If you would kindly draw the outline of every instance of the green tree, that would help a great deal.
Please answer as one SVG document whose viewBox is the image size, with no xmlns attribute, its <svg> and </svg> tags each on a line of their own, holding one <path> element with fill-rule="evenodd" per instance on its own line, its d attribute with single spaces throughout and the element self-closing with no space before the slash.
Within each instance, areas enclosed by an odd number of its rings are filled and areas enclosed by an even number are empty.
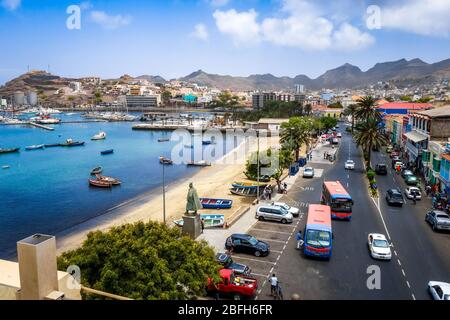
<svg viewBox="0 0 450 320">
<path fill-rule="evenodd" d="M 167 91 L 164 91 L 161 96 L 162 100 L 164 105 L 168 105 L 172 96 L 171 92 Z"/>
<path fill-rule="evenodd" d="M 205 288 L 208 278 L 218 279 L 218 271 L 221 267 L 216 263 L 213 249 L 204 241 L 198 242 L 186 237 L 180 237 L 180 230 L 155 222 L 141 222 L 116 227 L 106 232 L 97 231 L 89 233 L 81 248 L 63 254 L 58 259 L 58 270 L 64 270 L 71 265 L 78 265 L 81 270 L 81 283 L 85 286 L 95 289 L 139 300 L 153 300 L 188 299 L 191 294 L 198 296 L 205 294 Z M 87 296 L 88 300 L 97 297 Z"/>
<path fill-rule="evenodd" d="M 410 96 L 404 95 L 400 97 L 401 102 L 402 101 L 406 101 L 408 102 L 412 101 L 412 98 Z"/>
<path fill-rule="evenodd" d="M 101 93 L 100 91 L 96 91 L 94 94 L 94 103 L 97 104 L 102 102 L 102 98 Z"/>
<path fill-rule="evenodd" d="M 358 120 L 364 121 L 370 118 L 381 120 L 381 115 L 377 108 L 376 101 L 373 97 L 369 96 L 368 96 L 360 98 L 357 102 L 357 110 L 355 111 L 355 115 Z"/>
<path fill-rule="evenodd" d="M 359 105 L 353 104 L 352 104 L 348 106 L 344 112 L 344 115 L 349 116 L 351 116 L 352 120 L 351 132 L 353 133 L 354 132 L 355 122 L 356 114 L 358 106 Z"/>
<path fill-rule="evenodd" d="M 281 129 L 280 141 L 285 149 L 295 151 L 296 160 L 298 160 L 301 147 L 309 144 L 310 136 L 313 126 L 312 120 L 310 118 L 300 117 L 291 117 L 288 122 L 282 124 Z"/>
<path fill-rule="evenodd" d="M 320 120 L 322 122 L 323 126 L 324 129 L 327 130 L 331 129 L 337 125 L 338 121 L 336 118 L 333 118 L 328 116 L 326 117 L 321 117 Z"/>
<path fill-rule="evenodd" d="M 388 141 L 382 131 L 382 129 L 379 124 L 379 120 L 374 118 L 370 118 L 358 126 L 354 137 L 357 145 L 363 147 L 363 150 L 367 153 L 368 157 L 367 161 L 369 169 L 371 167 L 370 165 L 372 148 L 380 148 Z"/>
</svg>

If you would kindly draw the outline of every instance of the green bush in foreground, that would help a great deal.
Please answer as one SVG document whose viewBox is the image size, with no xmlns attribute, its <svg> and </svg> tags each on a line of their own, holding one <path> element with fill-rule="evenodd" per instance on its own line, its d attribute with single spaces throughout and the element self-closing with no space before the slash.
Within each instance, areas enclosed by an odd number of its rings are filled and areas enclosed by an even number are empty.
<svg viewBox="0 0 450 320">
<path fill-rule="evenodd" d="M 205 241 L 198 242 L 186 237 L 180 237 L 179 229 L 167 227 L 160 223 L 153 222 L 145 223 L 141 223 L 129 224 L 114 228 L 107 232 L 91 232 L 81 248 L 67 252 L 58 258 L 58 270 L 65 270 L 70 265 L 78 265 L 81 270 L 81 281 L 83 285 L 91 288 L 135 299 L 151 300 L 156 299 L 187 299 L 191 293 L 197 296 L 204 295 L 208 276 L 217 279 L 220 266 L 215 262 L 214 251 Z M 100 298 L 96 296 L 90 296 L 86 298 Z"/>
</svg>

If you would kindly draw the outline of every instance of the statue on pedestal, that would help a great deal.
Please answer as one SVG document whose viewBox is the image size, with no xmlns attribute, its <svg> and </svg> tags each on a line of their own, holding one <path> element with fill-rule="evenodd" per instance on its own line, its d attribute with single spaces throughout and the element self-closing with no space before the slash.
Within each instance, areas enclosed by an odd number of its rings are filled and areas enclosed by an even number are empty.
<svg viewBox="0 0 450 320">
<path fill-rule="evenodd" d="M 202 208 L 201 202 L 200 201 L 196 190 L 194 187 L 192 181 L 189 185 L 189 190 L 187 196 L 186 213 L 184 214 L 188 215 L 192 214 L 189 212 L 194 211 L 193 215 L 195 216 L 197 215 L 197 211 Z"/>
</svg>

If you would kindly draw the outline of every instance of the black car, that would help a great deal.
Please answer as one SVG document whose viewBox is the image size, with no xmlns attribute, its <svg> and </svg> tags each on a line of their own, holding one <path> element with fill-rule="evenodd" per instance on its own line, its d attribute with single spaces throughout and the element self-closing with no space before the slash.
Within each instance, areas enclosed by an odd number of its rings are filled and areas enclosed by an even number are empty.
<svg viewBox="0 0 450 320">
<path fill-rule="evenodd" d="M 375 170 L 376 174 L 381 175 L 387 175 L 388 171 L 387 173 L 387 165 L 385 164 L 377 164 L 375 168 Z"/>
<path fill-rule="evenodd" d="M 225 248 L 234 252 L 239 253 L 237 252 L 251 254 L 257 256 L 257 257 L 262 256 L 267 256 L 270 252 L 270 246 L 266 243 L 258 240 L 254 237 L 250 235 L 246 234 L 234 234 L 226 239 Z"/>
<path fill-rule="evenodd" d="M 402 206 L 405 202 L 402 194 L 400 190 L 398 189 L 389 189 L 386 194 L 386 200 L 389 206 L 390 205 L 397 205 Z"/>
<path fill-rule="evenodd" d="M 236 275 L 242 274 L 243 275 L 250 275 L 251 271 L 251 269 L 246 265 L 234 262 L 232 258 L 229 254 L 223 253 L 217 253 L 216 256 L 216 261 L 222 265 L 225 269 L 228 269 L 233 270 Z"/>
</svg>

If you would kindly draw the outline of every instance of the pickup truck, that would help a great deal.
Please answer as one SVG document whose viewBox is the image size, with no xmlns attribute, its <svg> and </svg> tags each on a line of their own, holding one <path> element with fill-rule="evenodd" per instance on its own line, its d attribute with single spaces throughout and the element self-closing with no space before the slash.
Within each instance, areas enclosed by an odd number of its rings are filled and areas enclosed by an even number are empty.
<svg viewBox="0 0 450 320">
<path fill-rule="evenodd" d="M 212 279 L 208 279 L 207 290 L 209 294 L 217 293 L 222 296 L 231 296 L 234 300 L 247 299 L 252 299 L 255 297 L 258 287 L 257 279 L 242 275 L 235 275 L 234 271 L 229 269 L 220 269 L 219 274 L 221 279 L 219 283 L 217 283 L 215 287 Z"/>
</svg>

